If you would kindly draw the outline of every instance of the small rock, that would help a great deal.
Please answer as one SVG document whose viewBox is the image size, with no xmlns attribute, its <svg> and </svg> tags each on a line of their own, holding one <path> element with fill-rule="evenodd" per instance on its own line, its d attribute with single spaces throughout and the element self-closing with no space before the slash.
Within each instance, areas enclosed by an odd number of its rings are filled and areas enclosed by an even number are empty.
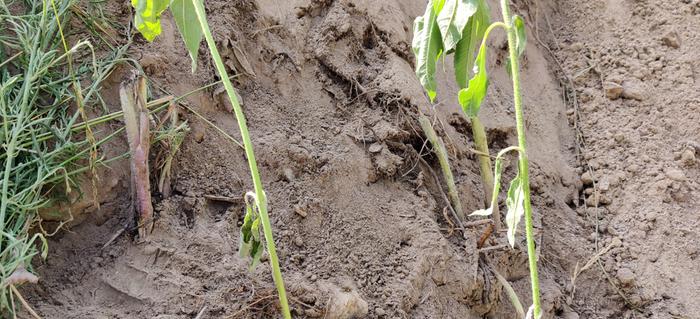
<svg viewBox="0 0 700 319">
<path fill-rule="evenodd" d="M 636 173 L 640 171 L 640 166 L 636 164 L 632 164 L 627 167 L 627 171 L 634 173 Z"/>
<path fill-rule="evenodd" d="M 610 184 L 611 184 L 609 179 L 607 176 L 603 176 L 598 183 L 598 188 L 602 191 L 608 191 L 610 188 Z"/>
<path fill-rule="evenodd" d="M 610 198 L 597 192 L 588 197 L 586 200 L 586 205 L 589 207 L 593 207 L 605 205 L 609 205 L 611 202 Z"/>
<path fill-rule="evenodd" d="M 644 83 L 638 80 L 631 80 L 629 81 L 625 81 L 622 86 L 623 90 L 622 91 L 622 97 L 628 99 L 632 99 L 640 101 L 644 100 L 648 98 L 647 93 L 648 89 Z"/>
<path fill-rule="evenodd" d="M 682 163 L 687 166 L 691 166 L 695 164 L 696 160 L 695 153 L 694 149 L 688 148 L 686 148 L 681 154 L 680 158 Z"/>
<path fill-rule="evenodd" d="M 345 289 L 340 289 L 336 288 L 331 293 L 331 297 L 326 314 L 328 319 L 342 319 L 361 318 L 365 318 L 369 311 L 368 304 L 359 294 L 355 289 L 348 291 Z"/>
<path fill-rule="evenodd" d="M 678 35 L 675 31 L 670 31 L 672 32 L 669 32 L 661 38 L 663 44 L 670 47 L 675 49 L 679 48 L 681 44 Z"/>
<path fill-rule="evenodd" d="M 299 237 L 298 234 L 294 239 L 294 243 L 296 246 L 301 247 L 304 245 L 304 242 L 300 235 Z"/>
<path fill-rule="evenodd" d="M 378 153 L 382 151 L 383 145 L 378 143 L 374 143 L 368 147 L 370 148 L 368 149 L 370 153 Z"/>
<path fill-rule="evenodd" d="M 585 186 L 592 185 L 594 181 L 594 179 L 591 174 L 590 171 L 585 171 L 581 176 L 581 181 Z"/>
<path fill-rule="evenodd" d="M 603 85 L 606 95 L 609 99 L 614 100 L 618 99 L 622 94 L 623 92 L 623 87 L 619 84 L 612 82 L 607 81 L 609 82 L 604 82 Z"/>
<path fill-rule="evenodd" d="M 387 313 L 386 312 L 383 308 L 379 307 L 378 306 L 375 310 L 375 314 L 378 316 L 383 316 Z"/>
<path fill-rule="evenodd" d="M 630 286 L 634 284 L 635 280 L 635 276 L 633 272 L 628 268 L 619 268 L 617 272 L 617 278 L 623 286 Z"/>
<path fill-rule="evenodd" d="M 675 181 L 685 181 L 686 177 L 684 173 L 679 169 L 674 168 L 670 168 L 665 171 L 666 176 L 671 179 Z"/>
<path fill-rule="evenodd" d="M 283 175 L 285 180 L 289 182 L 291 182 L 295 180 L 295 175 L 292 169 L 291 169 L 287 167 L 283 169 Z"/>
<path fill-rule="evenodd" d="M 306 209 L 305 209 L 300 205 L 295 205 L 294 208 L 295 213 L 299 215 L 303 218 L 307 217 L 308 214 L 307 213 Z"/>
<path fill-rule="evenodd" d="M 204 132 L 201 130 L 195 130 L 193 134 L 194 138 L 194 139 L 197 143 L 201 143 L 204 139 Z"/>
</svg>

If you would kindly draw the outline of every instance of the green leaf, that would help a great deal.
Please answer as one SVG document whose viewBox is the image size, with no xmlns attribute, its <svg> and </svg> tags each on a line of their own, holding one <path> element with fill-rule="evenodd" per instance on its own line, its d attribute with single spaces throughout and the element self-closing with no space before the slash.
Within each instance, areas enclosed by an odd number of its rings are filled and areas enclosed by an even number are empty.
<svg viewBox="0 0 700 319">
<path fill-rule="evenodd" d="M 511 27 L 515 29 L 516 39 L 515 47 L 518 59 L 523 55 L 526 47 L 527 41 L 526 31 L 524 21 L 522 17 L 516 15 L 513 18 Z M 506 69 L 510 77 L 512 72 L 511 67 L 511 61 L 509 56 L 506 61 Z"/>
<path fill-rule="evenodd" d="M 445 52 L 449 53 L 456 49 L 457 43 L 461 40 L 466 26 L 470 18 L 477 10 L 478 4 L 478 0 L 446 0 L 442 9 L 439 13 L 436 20 L 442 36 L 443 47 Z"/>
<path fill-rule="evenodd" d="M 506 202 L 508 209 L 506 217 L 506 224 L 508 228 L 507 233 L 508 242 L 513 248 L 515 241 L 515 233 L 516 233 L 518 224 L 524 214 L 524 193 L 522 185 L 522 181 L 518 172 L 518 174 L 511 182 L 508 192 Z"/>
<path fill-rule="evenodd" d="M 262 244 L 260 233 L 260 225 L 261 221 L 254 202 L 250 204 L 247 196 L 245 202 L 246 206 L 246 212 L 243 224 L 240 230 L 239 255 L 244 258 L 251 258 L 249 265 L 249 270 L 251 271 L 259 264 L 264 248 Z"/>
<path fill-rule="evenodd" d="M 476 50 L 486 31 L 490 23 L 490 11 L 488 6 L 484 0 L 478 0 L 476 12 L 470 17 L 462 32 L 462 38 L 457 44 L 454 54 L 454 65 L 456 81 L 460 88 L 466 88 L 468 81 L 473 74 L 474 58 Z"/>
<path fill-rule="evenodd" d="M 459 91 L 458 100 L 464 112 L 470 117 L 474 117 L 478 115 L 479 110 L 487 91 L 489 81 L 486 69 L 486 53 L 487 49 L 486 45 L 486 41 L 483 40 L 476 61 L 476 73 L 470 80 L 467 88 L 464 88 Z"/>
<path fill-rule="evenodd" d="M 161 33 L 161 25 L 160 21 L 161 15 L 168 7 L 170 0 L 132 0 L 131 3 L 135 10 L 134 23 L 139 31 L 149 42 L 154 40 L 156 36 Z"/>
<path fill-rule="evenodd" d="M 173 0 L 171 6 L 171 10 L 177 26 L 188 50 L 192 61 L 192 72 L 196 70 L 199 45 L 202 39 L 202 30 L 194 9 L 194 1 L 198 1 L 201 2 L 201 0 Z"/>
<path fill-rule="evenodd" d="M 444 0 L 439 0 L 428 5 L 424 15 L 415 19 L 413 32 L 414 36 L 412 42 L 412 48 L 416 58 L 416 73 L 431 102 L 435 99 L 437 86 L 435 80 L 436 62 L 443 49 L 440 31 L 436 22 L 436 8 L 441 8 L 440 1 L 444 4 Z"/>
<path fill-rule="evenodd" d="M 522 56 L 525 50 L 527 42 L 526 30 L 523 18 L 517 15 L 513 17 L 513 18 L 511 27 L 515 29 L 516 39 L 516 50 L 518 57 Z"/>
</svg>

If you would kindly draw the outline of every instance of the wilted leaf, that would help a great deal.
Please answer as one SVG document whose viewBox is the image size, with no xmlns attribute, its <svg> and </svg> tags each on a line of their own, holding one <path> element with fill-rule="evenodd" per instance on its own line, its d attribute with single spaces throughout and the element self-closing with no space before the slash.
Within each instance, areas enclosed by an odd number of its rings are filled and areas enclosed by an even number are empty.
<svg viewBox="0 0 700 319">
<path fill-rule="evenodd" d="M 436 8 L 440 9 L 442 5 L 440 3 L 444 4 L 444 0 L 432 2 L 432 5 L 428 5 L 424 15 L 416 18 L 414 25 L 412 47 L 414 53 L 416 57 L 416 74 L 426 91 L 431 102 L 433 101 L 436 95 L 436 90 L 435 73 L 437 60 L 443 49 L 440 31 L 436 22 Z"/>
<path fill-rule="evenodd" d="M 249 269 L 251 271 L 259 264 L 264 248 L 262 244 L 260 233 L 260 221 L 255 200 L 250 195 L 246 195 L 245 201 L 246 211 L 243 224 L 240 230 L 239 255 L 244 258 L 251 258 Z"/>
<path fill-rule="evenodd" d="M 472 75 L 473 71 L 474 61 L 476 49 L 483 37 L 486 30 L 490 23 L 490 11 L 488 6 L 484 0 L 477 0 L 477 11 L 470 17 L 462 32 L 462 38 L 457 44 L 454 54 L 454 65 L 456 81 L 460 88 L 466 88 L 468 81 Z"/>
<path fill-rule="evenodd" d="M 461 89 L 458 96 L 459 102 L 463 110 L 469 117 L 473 117 L 477 116 L 482 102 L 487 92 L 488 84 L 489 80 L 487 75 L 486 66 L 486 53 L 487 49 L 486 45 L 486 41 L 483 40 L 476 61 L 476 73 L 470 80 L 467 88 Z"/>
<path fill-rule="evenodd" d="M 477 11 L 478 4 L 478 0 L 446 0 L 442 9 L 439 13 L 436 20 L 437 23 L 441 32 L 444 51 L 448 53 L 452 52 L 456 47 L 458 42 L 462 39 L 462 35 L 466 25 L 471 16 Z"/>
<path fill-rule="evenodd" d="M 515 234 L 517 230 L 517 227 L 524 213 L 524 194 L 522 186 L 522 181 L 518 172 L 518 174 L 511 182 L 508 192 L 506 202 L 508 209 L 506 217 L 506 224 L 508 228 L 507 233 L 508 241 L 512 248 L 515 242 Z"/>
<path fill-rule="evenodd" d="M 493 206 L 491 206 L 485 209 L 480 209 L 475 211 L 468 216 L 489 216 L 492 214 L 493 210 Z"/>
<path fill-rule="evenodd" d="M 194 9 L 194 1 L 202 1 L 200 0 L 173 0 L 171 6 L 171 10 L 177 26 L 181 34 L 192 60 L 192 71 L 196 71 L 198 51 L 202 36 L 202 30 Z"/>
<path fill-rule="evenodd" d="M 131 3 L 135 10 L 134 23 L 139 31 L 149 42 L 154 40 L 156 36 L 161 33 L 161 25 L 160 21 L 161 15 L 168 7 L 170 0 L 132 0 Z"/>
</svg>

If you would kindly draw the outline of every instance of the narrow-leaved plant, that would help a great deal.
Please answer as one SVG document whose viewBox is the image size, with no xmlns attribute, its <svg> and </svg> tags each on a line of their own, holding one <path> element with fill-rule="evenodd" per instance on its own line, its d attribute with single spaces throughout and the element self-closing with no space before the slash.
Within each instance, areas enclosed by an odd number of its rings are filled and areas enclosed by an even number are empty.
<svg viewBox="0 0 700 319">
<path fill-rule="evenodd" d="M 198 49 L 203 35 L 211 54 L 213 61 L 218 72 L 233 108 L 241 134 L 242 140 L 253 181 L 254 191 L 245 195 L 244 199 L 246 206 L 245 223 L 241 230 L 241 236 L 240 253 L 252 259 L 251 267 L 256 265 L 262 253 L 262 247 L 259 234 L 259 225 L 262 225 L 270 262 L 283 316 L 287 319 L 291 317 L 268 214 L 266 197 L 258 170 L 253 148 L 243 111 L 219 53 L 207 22 L 205 10 L 202 0 L 132 0 L 132 5 L 135 9 L 135 24 L 137 28 L 146 39 L 151 41 L 161 33 L 160 16 L 169 6 L 192 60 L 193 71 L 196 66 Z"/>
<path fill-rule="evenodd" d="M 486 95 L 489 81 L 486 67 L 487 39 L 491 31 L 496 28 L 503 28 L 507 34 L 509 54 L 507 64 L 507 70 L 512 80 L 518 146 L 511 146 L 499 152 L 496 158 L 493 179 L 494 184 L 490 208 L 478 210 L 471 215 L 493 215 L 498 208 L 498 198 L 503 156 L 510 151 L 517 151 L 519 155 L 518 172 L 515 178 L 511 181 L 506 200 L 508 211 L 506 217 L 508 243 L 513 247 L 515 243 L 515 235 L 520 219 L 525 216 L 525 228 L 531 283 L 533 304 L 528 312 L 528 317 L 541 318 L 541 312 L 537 260 L 533 231 L 533 222 L 530 195 L 527 152 L 522 100 L 520 91 L 519 58 L 525 51 L 526 39 L 524 20 L 519 16 L 511 16 L 508 0 L 500 0 L 503 21 L 491 23 L 482 33 L 482 27 L 488 23 L 488 12 L 484 0 L 429 0 L 425 15 L 415 20 L 413 48 L 416 55 L 416 72 L 432 101 L 436 94 L 436 85 L 434 77 L 436 63 L 440 56 L 455 52 L 455 73 L 461 88 L 458 98 L 464 112 L 474 120 Z M 461 47 L 473 48 L 472 42 L 480 40 L 481 44 L 474 60 L 473 50 L 459 51 Z M 471 72 L 466 66 L 474 66 L 473 74 L 466 85 L 461 80 L 462 76 Z M 461 41 L 467 42 L 460 46 Z"/>
</svg>

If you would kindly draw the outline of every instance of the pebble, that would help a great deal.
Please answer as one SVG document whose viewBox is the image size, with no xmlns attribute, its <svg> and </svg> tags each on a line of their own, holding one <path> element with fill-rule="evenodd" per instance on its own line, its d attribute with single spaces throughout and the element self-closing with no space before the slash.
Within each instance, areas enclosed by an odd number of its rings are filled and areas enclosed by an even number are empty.
<svg viewBox="0 0 700 319">
<path fill-rule="evenodd" d="M 307 217 L 308 214 L 306 210 L 300 205 L 295 205 L 294 208 L 294 212 L 304 218 Z"/>
<path fill-rule="evenodd" d="M 623 92 L 623 87 L 619 84 L 612 82 L 607 81 L 603 83 L 604 90 L 606 95 L 609 99 L 614 100 L 619 99 Z"/>
<path fill-rule="evenodd" d="M 610 187 L 611 184 L 609 179 L 607 176 L 603 176 L 600 180 L 597 186 L 602 191 L 607 191 L 611 188 Z"/>
<path fill-rule="evenodd" d="M 295 175 L 292 169 L 287 167 L 283 169 L 283 175 L 286 181 L 291 182 L 295 180 Z"/>
<path fill-rule="evenodd" d="M 633 272 L 628 268 L 619 268 L 617 272 L 617 278 L 623 286 L 630 286 L 634 284 L 635 280 L 635 276 Z"/>
<path fill-rule="evenodd" d="M 197 130 L 193 133 L 194 139 L 197 143 L 201 143 L 204 139 L 204 132 L 200 130 Z"/>
<path fill-rule="evenodd" d="M 696 160 L 695 153 L 694 149 L 688 148 L 686 148 L 681 154 L 680 158 L 682 163 L 687 166 L 691 166 L 691 165 L 695 164 Z"/>
<path fill-rule="evenodd" d="M 685 181 L 686 177 L 684 173 L 679 169 L 674 168 L 670 168 L 665 171 L 666 176 L 671 179 L 675 181 Z"/>
<path fill-rule="evenodd" d="M 581 176 L 581 181 L 585 186 L 593 184 L 594 180 L 590 171 L 585 171 Z"/>
<path fill-rule="evenodd" d="M 294 244 L 299 247 L 301 247 L 305 244 L 304 243 L 303 239 L 299 236 L 297 235 L 294 239 Z"/>
<path fill-rule="evenodd" d="M 378 316 L 383 316 L 387 313 L 386 312 L 383 308 L 379 307 L 378 306 L 375 310 L 375 314 Z"/>
<path fill-rule="evenodd" d="M 663 44 L 670 47 L 675 49 L 679 48 L 681 44 L 678 35 L 675 31 L 671 31 L 664 35 L 661 40 Z"/>
<path fill-rule="evenodd" d="M 382 148 L 383 148 L 382 144 L 376 143 L 374 143 L 368 147 L 370 148 L 368 149 L 370 153 L 377 153 L 381 152 Z"/>
<path fill-rule="evenodd" d="M 632 80 L 630 81 L 625 81 L 622 86 L 623 90 L 622 91 L 622 97 L 628 99 L 632 99 L 642 101 L 648 98 L 647 93 L 648 89 L 644 83 L 640 81 L 636 80 Z"/>
<path fill-rule="evenodd" d="M 592 207 L 604 205 L 609 205 L 611 202 L 610 198 L 604 195 L 597 193 L 599 194 L 593 194 L 586 199 L 586 204 L 588 207 Z"/>
</svg>

